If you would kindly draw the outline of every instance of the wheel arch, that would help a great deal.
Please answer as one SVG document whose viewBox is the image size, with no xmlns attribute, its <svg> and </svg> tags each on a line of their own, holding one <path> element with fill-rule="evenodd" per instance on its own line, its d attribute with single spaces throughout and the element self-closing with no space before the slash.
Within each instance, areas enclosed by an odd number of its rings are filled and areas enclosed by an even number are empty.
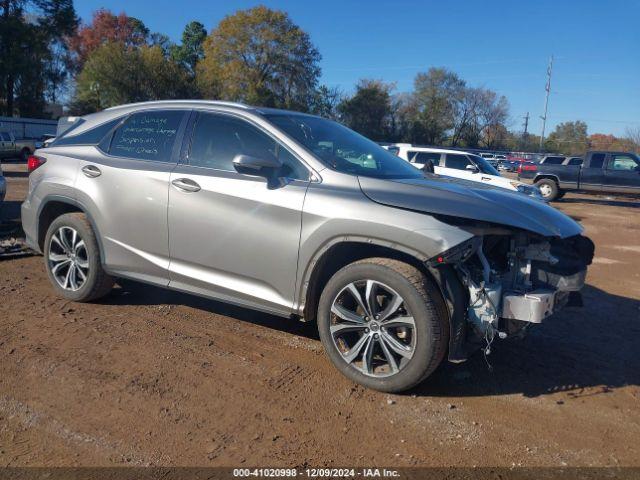
<svg viewBox="0 0 640 480">
<path fill-rule="evenodd" d="M 337 238 L 328 242 L 314 254 L 305 271 L 300 287 L 298 298 L 298 311 L 306 321 L 314 321 L 318 303 L 322 290 L 330 278 L 343 267 L 353 262 L 367 258 L 378 257 L 389 258 L 399 260 L 414 266 L 428 276 L 437 284 L 436 280 L 423 263 L 427 259 L 425 255 L 406 247 L 376 239 L 361 237 L 351 236 L 344 238 Z"/>
<path fill-rule="evenodd" d="M 559 185 L 559 180 L 557 176 L 556 175 L 548 174 L 541 174 L 537 176 L 536 176 L 534 180 L 534 184 L 541 180 L 546 179 L 552 180 L 557 184 Z"/>
<path fill-rule="evenodd" d="M 44 244 L 47 232 L 52 222 L 57 218 L 62 215 L 75 212 L 82 213 L 86 216 L 91 226 L 95 233 L 99 249 L 100 257 L 104 261 L 102 238 L 97 227 L 96 223 L 86 207 L 80 202 L 72 198 L 60 195 L 48 195 L 43 199 L 38 210 L 36 237 L 37 244 L 41 251 L 44 252 Z"/>
</svg>

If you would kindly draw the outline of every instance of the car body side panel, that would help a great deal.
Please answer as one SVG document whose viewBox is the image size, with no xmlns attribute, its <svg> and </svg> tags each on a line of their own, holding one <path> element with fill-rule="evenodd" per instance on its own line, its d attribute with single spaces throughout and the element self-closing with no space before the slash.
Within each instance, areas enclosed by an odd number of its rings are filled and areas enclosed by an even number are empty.
<svg viewBox="0 0 640 480">
<path fill-rule="evenodd" d="M 281 187 L 269 188 L 265 179 L 243 175 L 233 172 L 179 165 L 171 175 L 171 181 L 183 178 L 196 182 L 202 188 L 196 192 L 184 192 L 171 185 L 169 195 L 170 286 L 218 298 L 233 299 L 244 304 L 290 313 L 294 296 L 302 212 L 308 181 L 295 181 Z"/>
<path fill-rule="evenodd" d="M 294 309 L 302 313 L 309 280 L 318 259 L 332 246 L 341 242 L 358 242 L 384 246 L 402 251 L 422 260 L 430 258 L 472 237 L 468 232 L 441 222 L 429 215 L 395 208 L 373 202 L 360 191 L 358 177 L 325 170 L 322 176 L 328 181 L 321 183 L 312 183 L 309 187 L 305 201 L 302 225 L 296 294 L 297 302 Z"/>
<path fill-rule="evenodd" d="M 94 147 L 89 147 L 92 151 L 86 153 L 78 163 L 80 171 L 87 165 L 97 166 L 102 173 L 97 178 L 90 178 L 81 173 L 77 175 L 76 189 L 78 202 L 86 206 L 102 236 L 103 262 L 106 270 L 115 275 L 120 275 L 160 285 L 168 285 L 168 274 L 169 254 L 168 249 L 167 202 L 170 171 L 176 166 L 172 163 L 133 160 L 105 155 Z"/>
<path fill-rule="evenodd" d="M 23 226 L 28 244 L 39 252 L 39 247 L 37 243 L 38 235 L 38 222 L 39 214 L 44 206 L 43 202 L 50 198 L 69 199 L 74 202 L 77 198 L 75 184 L 79 168 L 78 159 L 68 155 L 64 151 L 54 152 L 46 151 L 46 163 L 29 174 L 29 191 L 26 198 L 21 207 L 21 214 Z"/>
</svg>

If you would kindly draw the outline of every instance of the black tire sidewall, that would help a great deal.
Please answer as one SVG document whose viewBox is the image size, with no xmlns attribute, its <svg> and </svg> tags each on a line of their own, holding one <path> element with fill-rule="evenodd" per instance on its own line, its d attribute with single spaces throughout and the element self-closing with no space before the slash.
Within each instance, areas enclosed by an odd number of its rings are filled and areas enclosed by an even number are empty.
<svg viewBox="0 0 640 480">
<path fill-rule="evenodd" d="M 99 249 L 91 227 L 76 214 L 65 214 L 55 219 L 50 225 L 45 238 L 44 251 L 44 258 L 47 274 L 54 288 L 59 295 L 74 301 L 84 301 L 91 297 L 91 295 L 99 279 L 102 268 Z M 67 226 L 76 230 L 78 234 L 85 243 L 89 265 L 89 272 L 86 280 L 82 287 L 76 291 L 65 290 L 58 284 L 51 271 L 48 258 L 50 248 L 51 238 L 56 231 L 63 226 Z"/>
<path fill-rule="evenodd" d="M 559 190 L 557 183 L 553 180 L 549 179 L 543 179 L 535 183 L 539 187 L 545 184 L 550 186 L 551 190 L 551 194 L 550 195 L 546 197 L 543 194 L 543 198 L 546 200 L 551 201 L 555 200 L 558 196 Z"/>
<path fill-rule="evenodd" d="M 436 311 L 435 307 L 431 310 L 424 304 L 424 298 L 407 279 L 393 269 L 381 265 L 361 263 L 349 265 L 338 272 L 330 279 L 323 291 L 319 302 L 317 318 L 320 338 L 329 357 L 338 370 L 353 381 L 373 389 L 388 392 L 398 392 L 411 388 L 422 380 L 431 368 L 430 363 L 435 356 L 436 344 L 434 333 L 434 321 L 440 320 L 432 317 Z M 360 372 L 352 365 L 347 364 L 333 342 L 330 331 L 331 305 L 337 294 L 352 281 L 371 279 L 386 284 L 402 296 L 406 305 L 414 318 L 417 338 L 414 355 L 408 364 L 398 373 L 390 377 L 378 378 L 368 376 Z"/>
</svg>

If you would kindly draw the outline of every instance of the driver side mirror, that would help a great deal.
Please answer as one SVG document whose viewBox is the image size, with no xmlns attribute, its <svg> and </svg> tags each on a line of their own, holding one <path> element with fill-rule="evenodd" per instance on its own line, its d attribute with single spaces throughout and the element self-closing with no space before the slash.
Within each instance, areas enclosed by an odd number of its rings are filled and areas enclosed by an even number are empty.
<svg viewBox="0 0 640 480">
<path fill-rule="evenodd" d="M 276 170 L 282 166 L 282 162 L 275 157 L 266 155 L 259 157 L 249 155 L 239 154 L 234 157 L 232 162 L 234 167 L 238 173 L 246 175 L 259 176 L 267 178 L 271 178 Z"/>
<path fill-rule="evenodd" d="M 479 171 L 478 167 L 474 165 L 470 164 L 466 166 L 466 170 L 470 171 L 473 173 L 478 173 Z"/>
</svg>

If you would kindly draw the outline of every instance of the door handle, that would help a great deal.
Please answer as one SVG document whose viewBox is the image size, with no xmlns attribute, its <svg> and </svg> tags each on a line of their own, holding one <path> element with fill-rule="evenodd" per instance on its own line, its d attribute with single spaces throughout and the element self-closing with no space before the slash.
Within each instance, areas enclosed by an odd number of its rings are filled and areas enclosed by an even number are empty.
<svg viewBox="0 0 640 480">
<path fill-rule="evenodd" d="M 181 191 L 186 192 L 197 192 L 202 189 L 196 182 L 187 178 L 178 178 L 171 182 L 174 187 Z"/>
<path fill-rule="evenodd" d="M 87 165 L 81 168 L 84 175 L 90 178 L 94 178 L 100 176 L 101 174 L 101 170 L 97 167 L 93 165 Z"/>
</svg>

